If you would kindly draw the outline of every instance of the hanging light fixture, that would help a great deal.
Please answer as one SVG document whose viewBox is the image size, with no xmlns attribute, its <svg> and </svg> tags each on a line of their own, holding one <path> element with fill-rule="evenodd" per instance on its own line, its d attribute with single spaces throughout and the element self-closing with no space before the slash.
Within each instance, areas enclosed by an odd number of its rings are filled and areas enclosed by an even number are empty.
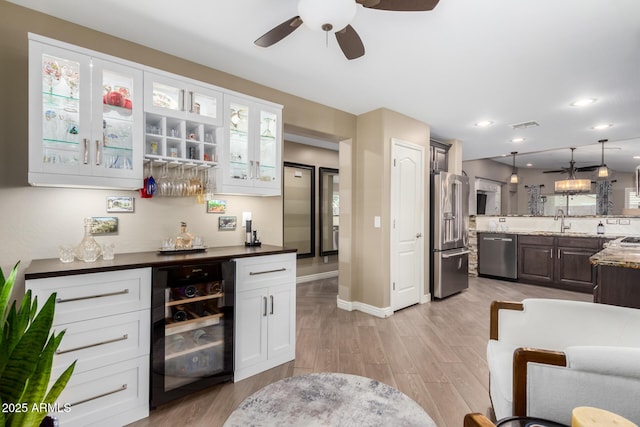
<svg viewBox="0 0 640 427">
<path fill-rule="evenodd" d="M 329 32 L 336 32 L 345 28 L 354 18 L 356 11 L 356 4 L 355 0 L 300 0 L 298 4 L 298 13 L 304 24 L 313 30 Z"/>
<path fill-rule="evenodd" d="M 597 177 L 600 178 L 608 178 L 610 175 L 610 171 L 609 169 L 604 162 L 604 143 L 608 141 L 607 139 L 604 139 L 597 141 L 602 144 L 602 152 L 601 163 L 597 170 Z"/>
<path fill-rule="evenodd" d="M 573 158 L 573 152 L 576 148 L 570 148 L 572 152 L 569 171 L 569 178 L 564 180 L 560 180 L 555 182 L 555 192 L 560 193 L 572 194 L 590 192 L 591 188 L 591 179 L 577 179 L 575 176 L 575 162 Z"/>
<path fill-rule="evenodd" d="M 509 182 L 512 184 L 518 184 L 519 182 L 519 178 L 517 174 L 515 163 L 515 157 L 518 152 L 511 152 L 511 153 L 513 157 L 513 164 L 512 173 L 510 177 Z"/>
</svg>

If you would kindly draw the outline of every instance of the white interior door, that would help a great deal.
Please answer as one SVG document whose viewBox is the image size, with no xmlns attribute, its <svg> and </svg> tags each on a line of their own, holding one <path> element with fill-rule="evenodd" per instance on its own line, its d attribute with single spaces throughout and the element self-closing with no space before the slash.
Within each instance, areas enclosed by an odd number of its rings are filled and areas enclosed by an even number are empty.
<svg viewBox="0 0 640 427">
<path fill-rule="evenodd" d="M 391 204 L 391 306 L 394 311 L 418 303 L 424 288 L 424 155 L 424 147 L 399 140 L 392 139 Z"/>
</svg>

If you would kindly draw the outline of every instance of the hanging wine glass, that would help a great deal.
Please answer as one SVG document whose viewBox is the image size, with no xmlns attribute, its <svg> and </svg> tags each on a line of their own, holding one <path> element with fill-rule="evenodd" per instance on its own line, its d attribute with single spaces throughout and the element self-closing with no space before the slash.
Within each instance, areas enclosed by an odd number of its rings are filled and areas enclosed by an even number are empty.
<svg viewBox="0 0 640 427">
<path fill-rule="evenodd" d="M 262 133 L 261 135 L 265 137 L 272 138 L 273 136 L 272 132 L 270 130 L 270 123 L 274 121 L 275 120 L 269 117 L 267 117 L 263 119 L 265 129 Z"/>
</svg>

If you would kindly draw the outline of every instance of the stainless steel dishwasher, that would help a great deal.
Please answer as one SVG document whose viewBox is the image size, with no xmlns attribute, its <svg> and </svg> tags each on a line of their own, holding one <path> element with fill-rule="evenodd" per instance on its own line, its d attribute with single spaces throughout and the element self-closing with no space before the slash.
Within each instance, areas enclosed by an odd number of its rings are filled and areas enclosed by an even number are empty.
<svg viewBox="0 0 640 427">
<path fill-rule="evenodd" d="M 496 277 L 510 279 L 517 279 L 517 267 L 518 239 L 516 234 L 496 233 L 478 233 L 478 271 L 479 275 Z"/>
</svg>

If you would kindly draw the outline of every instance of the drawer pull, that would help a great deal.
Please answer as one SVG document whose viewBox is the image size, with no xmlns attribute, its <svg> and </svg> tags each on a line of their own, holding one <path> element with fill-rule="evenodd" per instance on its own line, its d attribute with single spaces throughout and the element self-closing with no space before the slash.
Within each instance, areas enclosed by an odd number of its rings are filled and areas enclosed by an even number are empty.
<svg viewBox="0 0 640 427">
<path fill-rule="evenodd" d="M 123 341 L 128 339 L 128 334 L 126 334 L 121 337 L 103 341 L 96 343 L 64 350 L 57 350 L 56 353 L 58 355 L 64 354 L 85 349 L 93 347 L 99 346 L 116 342 Z"/>
<path fill-rule="evenodd" d="M 271 309 L 270 314 L 273 315 L 274 313 L 274 299 L 273 295 L 270 295 Z"/>
<path fill-rule="evenodd" d="M 248 274 L 251 276 L 265 274 L 280 272 L 288 270 L 285 268 L 279 268 L 281 269 L 267 270 L 269 271 L 251 272 Z"/>
<path fill-rule="evenodd" d="M 94 400 L 110 395 L 126 390 L 129 386 L 127 384 L 123 384 L 121 387 L 115 390 L 109 391 L 95 396 L 85 399 L 72 403 L 69 406 L 71 407 L 85 403 Z"/>
<path fill-rule="evenodd" d="M 78 301 L 96 298 L 99 298 L 120 295 L 127 294 L 129 293 L 129 289 L 124 289 L 124 290 L 116 292 L 101 294 L 82 297 L 72 298 L 67 299 L 59 298 L 55 301 L 58 303 L 62 303 Z"/>
<path fill-rule="evenodd" d="M 263 297 L 264 306 L 263 317 L 266 317 L 267 315 L 267 297 Z"/>
</svg>

